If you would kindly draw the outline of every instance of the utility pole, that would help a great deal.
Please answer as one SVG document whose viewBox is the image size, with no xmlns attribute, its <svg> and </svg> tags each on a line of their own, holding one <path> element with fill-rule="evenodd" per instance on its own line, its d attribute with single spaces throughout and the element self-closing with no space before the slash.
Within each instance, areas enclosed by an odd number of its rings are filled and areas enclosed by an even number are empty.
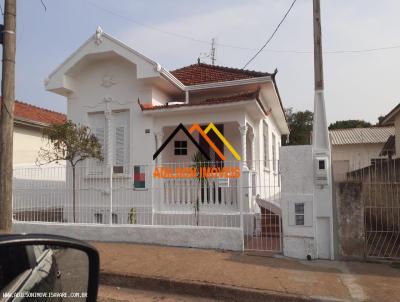
<svg viewBox="0 0 400 302">
<path fill-rule="evenodd" d="M 211 59 L 212 66 L 213 65 L 215 65 L 216 57 L 215 58 L 216 53 L 215 44 L 215 38 L 212 38 L 211 49 L 210 55 Z"/>
<path fill-rule="evenodd" d="M 16 42 L 16 0 L 4 0 L 4 25 L 2 33 L 3 43 L 2 72 L 2 78 L 1 87 L 2 97 L 0 113 L 0 233 L 10 233 L 12 228 L 12 185 L 13 163 L 13 139 L 14 117 L 15 91 L 15 64 Z"/>
<path fill-rule="evenodd" d="M 330 149 L 329 143 L 329 139 L 326 115 L 324 96 L 323 64 L 322 53 L 321 28 L 320 1 L 318 0 L 313 0 L 313 16 L 314 38 L 314 77 L 315 86 L 314 109 L 313 136 L 313 145 L 315 149 L 319 149 L 326 150 Z"/>
<path fill-rule="evenodd" d="M 313 135 L 312 148 L 314 167 L 314 203 L 315 223 L 314 227 L 316 240 L 317 257 L 321 259 L 334 259 L 333 222 L 333 208 L 332 185 L 331 153 L 325 106 L 324 93 L 323 67 L 322 52 L 321 27 L 320 0 L 313 0 L 313 16 L 314 38 L 314 67 L 315 87 L 314 104 Z"/>
</svg>

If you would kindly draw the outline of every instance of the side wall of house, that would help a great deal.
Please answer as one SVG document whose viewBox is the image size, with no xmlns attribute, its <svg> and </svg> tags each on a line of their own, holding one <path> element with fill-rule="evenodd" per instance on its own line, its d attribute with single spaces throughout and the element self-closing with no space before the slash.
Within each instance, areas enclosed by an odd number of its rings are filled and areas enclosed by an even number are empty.
<svg viewBox="0 0 400 302">
<path fill-rule="evenodd" d="M 332 160 L 334 175 L 337 180 L 341 179 L 347 172 L 365 167 L 371 165 L 371 159 L 379 158 L 379 154 L 383 147 L 383 142 L 378 144 L 363 144 L 341 145 L 336 145 L 332 146 Z"/>
<path fill-rule="evenodd" d="M 400 113 L 398 113 L 395 119 L 395 133 L 396 141 L 395 139 L 396 147 L 396 157 L 400 158 Z"/>
<path fill-rule="evenodd" d="M 32 127 L 21 125 L 15 125 L 14 128 L 13 158 L 13 165 L 16 166 L 29 166 L 34 165 L 38 155 L 40 148 L 45 146 L 46 142 L 42 137 L 42 129 L 36 127 Z"/>
</svg>

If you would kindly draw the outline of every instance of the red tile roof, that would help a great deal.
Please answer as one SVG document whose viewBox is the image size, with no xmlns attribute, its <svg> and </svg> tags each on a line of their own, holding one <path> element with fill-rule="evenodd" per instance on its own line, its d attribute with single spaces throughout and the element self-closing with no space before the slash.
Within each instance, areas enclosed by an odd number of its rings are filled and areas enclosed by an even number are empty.
<svg viewBox="0 0 400 302">
<path fill-rule="evenodd" d="M 187 104 L 182 102 L 181 104 L 161 105 L 154 106 L 148 103 L 142 104 L 138 101 L 142 111 L 146 111 L 164 109 L 170 109 L 182 107 L 198 106 L 207 105 L 212 105 L 224 103 L 232 103 L 242 101 L 251 101 L 255 100 L 259 103 L 263 110 L 267 115 L 269 114 L 265 109 L 259 100 L 259 90 L 257 90 L 243 92 L 231 95 L 220 97 L 216 97 L 190 103 Z"/>
<path fill-rule="evenodd" d="M 37 122 L 45 124 L 57 124 L 64 123 L 67 119 L 66 115 L 61 113 L 56 112 L 46 109 L 38 107 L 19 101 L 15 101 L 15 105 L 14 114 L 16 120 L 21 120 L 29 122 Z"/>
<path fill-rule="evenodd" d="M 253 71 L 227 67 L 211 65 L 203 63 L 198 63 L 177 69 L 170 72 L 185 85 L 193 85 L 209 83 L 229 81 L 259 77 L 267 76 L 271 76 L 272 74 L 264 72 Z"/>
</svg>

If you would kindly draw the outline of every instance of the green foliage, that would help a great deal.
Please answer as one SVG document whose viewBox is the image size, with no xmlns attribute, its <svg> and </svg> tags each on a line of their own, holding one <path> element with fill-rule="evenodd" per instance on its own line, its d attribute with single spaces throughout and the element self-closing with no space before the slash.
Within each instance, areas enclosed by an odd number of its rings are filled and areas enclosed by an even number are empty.
<svg viewBox="0 0 400 302">
<path fill-rule="evenodd" d="M 307 110 L 305 111 L 294 111 L 293 108 L 288 108 L 285 110 L 287 117 L 288 125 L 290 130 L 289 141 L 290 142 L 286 143 L 286 138 L 282 138 L 282 142 L 286 145 L 305 145 L 311 143 L 311 136 L 313 121 L 313 113 Z"/>
<path fill-rule="evenodd" d="M 63 124 L 56 124 L 44 129 L 43 135 L 48 141 L 47 148 L 41 148 L 38 155 L 36 162 L 40 165 L 53 162 L 58 162 L 64 160 L 68 161 L 72 168 L 72 188 L 73 192 L 72 196 L 73 210 L 73 221 L 76 222 L 76 177 L 75 172 L 76 166 L 79 162 L 89 158 L 95 158 L 103 161 L 102 149 L 101 145 L 95 135 L 91 133 L 90 128 L 86 126 L 76 125 L 72 121 L 68 121 Z"/>
<path fill-rule="evenodd" d="M 38 155 L 37 164 L 43 164 L 65 160 L 69 162 L 73 168 L 77 163 L 89 158 L 95 158 L 103 161 L 102 147 L 95 135 L 91 133 L 90 127 L 75 124 L 71 121 L 67 121 L 66 123 L 53 125 L 45 129 L 43 133 L 44 137 L 48 140 L 47 148 L 41 148 Z"/>
<path fill-rule="evenodd" d="M 378 121 L 377 125 L 380 125 L 383 121 L 385 117 L 386 116 L 380 116 L 378 117 Z"/>
<path fill-rule="evenodd" d="M 365 128 L 370 127 L 373 125 L 372 124 L 363 120 L 343 120 L 339 121 L 334 122 L 336 123 L 331 123 L 328 128 L 329 128 L 329 130 L 339 129 L 358 128 Z"/>
</svg>

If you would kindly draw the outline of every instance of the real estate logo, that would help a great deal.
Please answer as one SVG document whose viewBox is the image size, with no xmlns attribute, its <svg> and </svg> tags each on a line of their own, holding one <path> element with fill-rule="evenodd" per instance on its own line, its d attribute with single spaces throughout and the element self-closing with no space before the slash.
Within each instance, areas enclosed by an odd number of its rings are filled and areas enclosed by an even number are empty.
<svg viewBox="0 0 400 302">
<path fill-rule="evenodd" d="M 188 130 L 181 122 L 152 156 L 154 161 L 171 141 L 179 131 L 183 131 L 190 141 L 192 142 L 207 161 L 192 166 L 182 167 L 173 167 L 160 165 L 155 167 L 153 175 L 157 178 L 236 178 L 240 177 L 240 166 L 228 166 L 212 162 L 209 155 L 195 139 L 192 134 L 197 131 L 200 135 L 220 159 L 220 163 L 225 162 L 226 158 L 224 154 L 209 137 L 208 133 L 212 130 L 237 161 L 241 161 L 241 157 L 230 143 L 212 122 L 203 130 L 199 124 L 195 123 Z"/>
</svg>

